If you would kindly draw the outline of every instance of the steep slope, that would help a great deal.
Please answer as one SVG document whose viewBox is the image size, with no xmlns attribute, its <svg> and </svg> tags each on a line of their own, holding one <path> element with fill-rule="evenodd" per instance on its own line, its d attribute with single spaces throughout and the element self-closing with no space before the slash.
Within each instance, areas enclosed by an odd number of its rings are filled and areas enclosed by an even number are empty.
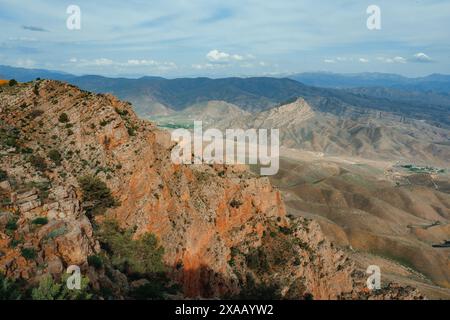
<svg viewBox="0 0 450 320">
<path fill-rule="evenodd" d="M 82 91 L 68 84 L 45 80 L 11 87 L 0 87 L 1 161 L 0 269 L 7 277 L 25 279 L 31 287 L 46 273 L 60 278 L 69 264 L 77 264 L 89 279 L 97 297 L 129 297 L 130 288 L 148 280 L 142 279 L 136 282 L 136 273 L 131 272 L 129 261 L 120 269 L 106 259 L 104 264 L 92 262 L 92 254 L 107 257 L 124 235 L 115 235 L 113 246 L 106 247 L 98 232 L 110 218 L 131 232 L 134 240 L 147 239 L 149 233 L 154 234 L 165 249 L 164 260 L 169 278 L 182 285 L 181 295 L 185 297 L 256 296 L 271 287 L 273 295 L 292 298 L 314 297 L 318 299 L 339 298 L 421 298 L 413 289 L 386 285 L 383 290 L 371 293 L 364 289 L 365 277 L 346 256 L 325 239 L 316 223 L 303 219 L 288 218 L 279 192 L 265 179 L 256 177 L 241 167 L 174 165 L 170 160 L 171 143 L 169 134 L 156 128 L 152 123 L 138 119 L 130 105 L 108 95 L 97 95 Z M 95 177 L 88 181 L 104 180 L 111 194 L 98 181 L 89 189 L 83 186 L 81 177 Z M 102 203 L 89 201 L 86 192 L 93 189 L 95 198 L 101 196 Z M 121 258 L 111 255 L 109 259 Z M 139 251 L 150 249 L 144 246 Z"/>
</svg>

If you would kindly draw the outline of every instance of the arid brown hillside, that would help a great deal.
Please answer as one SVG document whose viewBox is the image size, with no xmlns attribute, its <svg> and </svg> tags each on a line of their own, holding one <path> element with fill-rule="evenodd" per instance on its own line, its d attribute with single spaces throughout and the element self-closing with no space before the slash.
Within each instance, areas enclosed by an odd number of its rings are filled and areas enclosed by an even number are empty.
<svg viewBox="0 0 450 320">
<path fill-rule="evenodd" d="M 449 130 L 431 125 L 423 121 L 416 120 L 388 112 L 357 108 L 337 101 L 329 102 L 318 96 L 313 104 L 326 105 L 321 108 L 315 107 L 301 98 L 291 103 L 251 115 L 228 118 L 225 122 L 220 118 L 210 124 L 211 127 L 228 128 L 255 128 L 280 129 L 280 141 L 283 146 L 308 151 L 321 152 L 328 155 L 355 156 L 370 159 L 412 161 L 426 165 L 447 166 L 450 155 L 450 147 L 448 143 L 450 136 Z"/>
<path fill-rule="evenodd" d="M 109 95 L 97 95 L 82 91 L 68 84 L 44 80 L 0 89 L 0 162 L 1 166 L 0 249 L 0 270 L 7 278 L 25 280 L 25 286 L 33 286 L 47 274 L 59 279 L 69 265 L 79 265 L 98 298 L 128 298 L 133 288 L 149 286 L 148 273 L 163 270 L 152 264 L 135 266 L 132 260 L 123 261 L 113 252 L 126 241 L 124 255 L 141 253 L 147 257 L 154 242 L 148 234 L 153 234 L 164 249 L 163 261 L 168 284 L 179 283 L 181 287 L 170 294 L 186 297 L 269 297 L 330 299 L 337 298 L 421 298 L 417 291 L 388 284 L 379 292 L 369 293 L 365 288 L 365 274 L 357 270 L 350 259 L 326 240 L 317 223 L 301 218 L 288 218 L 280 194 L 266 178 L 258 178 L 242 167 L 174 165 L 170 160 L 170 151 L 173 146 L 169 134 L 156 128 L 152 123 L 138 119 L 129 105 Z M 103 230 L 110 220 L 116 221 L 120 227 L 110 229 L 108 234 Z M 130 233 L 113 233 L 120 228 L 127 229 Z M 150 252 L 155 261 L 158 253 Z"/>
<path fill-rule="evenodd" d="M 382 268 L 384 277 L 391 276 L 401 283 L 407 283 L 416 286 L 429 297 L 449 299 L 450 295 L 449 285 L 450 277 L 450 248 L 436 248 L 432 245 L 444 243 L 450 236 L 450 188 L 448 171 L 417 173 L 408 166 L 396 165 L 394 161 L 389 162 L 371 161 L 360 158 L 330 157 L 306 152 L 289 150 L 281 160 L 279 173 L 270 180 L 282 191 L 288 212 L 296 216 L 301 216 L 314 219 L 320 224 L 325 235 L 337 245 L 346 250 L 357 262 L 377 264 Z"/>
</svg>

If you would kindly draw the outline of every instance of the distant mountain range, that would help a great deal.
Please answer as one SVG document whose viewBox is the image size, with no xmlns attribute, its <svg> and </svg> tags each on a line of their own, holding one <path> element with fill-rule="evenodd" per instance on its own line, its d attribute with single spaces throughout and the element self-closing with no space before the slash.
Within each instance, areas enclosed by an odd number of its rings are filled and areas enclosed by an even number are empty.
<svg viewBox="0 0 450 320">
<path fill-rule="evenodd" d="M 223 101 L 234 105 L 248 112 L 258 112 L 272 108 L 301 97 L 318 110 L 339 115 L 345 113 L 349 106 L 363 114 L 371 110 L 391 113 L 406 117 L 423 120 L 438 126 L 450 126 L 450 97 L 449 93 L 428 92 L 412 89 L 396 89 L 401 83 L 419 86 L 420 82 L 425 87 L 434 83 L 445 89 L 447 78 L 450 85 L 450 76 L 434 75 L 425 78 L 409 79 L 398 75 L 372 74 L 341 75 L 335 74 L 303 74 L 292 77 L 295 79 L 266 77 L 213 79 L 207 78 L 191 78 L 169 79 L 158 77 L 143 77 L 138 79 L 118 78 L 110 78 L 92 75 L 76 76 L 61 72 L 0 66 L 0 78 L 29 81 L 39 77 L 66 81 L 83 89 L 99 93 L 112 93 L 121 99 L 130 101 L 139 115 L 145 117 L 164 115 L 183 110 L 197 104 L 212 101 Z M 321 85 L 329 88 L 315 87 L 307 84 Z M 338 87 L 347 89 L 337 89 L 328 87 Z"/>
<path fill-rule="evenodd" d="M 347 74 L 325 73 L 318 72 L 316 73 L 303 73 L 290 76 L 290 78 L 308 85 L 320 87 L 333 88 L 339 89 L 346 88 L 373 87 L 380 87 L 400 89 L 404 90 L 423 91 L 431 91 L 439 93 L 450 94 L 450 75 L 434 74 L 425 77 L 409 78 L 395 74 L 381 73 L 367 73 Z"/>
</svg>

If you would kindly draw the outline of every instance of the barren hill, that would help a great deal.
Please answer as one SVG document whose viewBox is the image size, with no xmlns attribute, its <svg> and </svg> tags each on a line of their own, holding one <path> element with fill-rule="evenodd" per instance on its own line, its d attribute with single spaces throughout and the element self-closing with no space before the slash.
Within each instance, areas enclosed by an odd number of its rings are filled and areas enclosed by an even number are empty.
<svg viewBox="0 0 450 320">
<path fill-rule="evenodd" d="M 408 160 L 428 164 L 434 164 L 446 167 L 450 158 L 450 130 L 433 126 L 424 122 L 399 116 L 392 113 L 358 109 L 349 105 L 335 104 L 331 107 L 327 107 L 321 102 L 317 100 L 317 105 L 322 105 L 322 108 L 313 106 L 300 97 L 296 101 L 269 110 L 243 117 L 237 117 L 226 122 L 221 121 L 211 125 L 218 125 L 222 128 L 257 128 L 280 129 L 281 144 L 289 148 L 325 153 L 331 155 L 359 156 L 373 159 Z"/>
</svg>

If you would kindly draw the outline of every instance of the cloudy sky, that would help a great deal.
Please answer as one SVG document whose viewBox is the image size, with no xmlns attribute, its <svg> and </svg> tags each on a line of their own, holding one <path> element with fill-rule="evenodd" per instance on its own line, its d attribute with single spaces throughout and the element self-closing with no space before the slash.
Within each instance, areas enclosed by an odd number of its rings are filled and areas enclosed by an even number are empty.
<svg viewBox="0 0 450 320">
<path fill-rule="evenodd" d="M 0 64 L 34 68 L 60 70 L 76 74 L 99 74 L 113 76 L 159 75 L 168 77 L 191 76 L 226 76 L 281 75 L 313 71 L 350 72 L 389 72 L 412 76 L 434 73 L 450 73 L 450 0 L 230 0 L 226 1 L 206 0 L 129 0 L 125 1 L 57 0 L 0 0 Z M 369 30 L 366 23 L 369 16 L 366 11 L 369 5 L 377 5 L 381 10 L 381 30 Z M 68 5 L 77 5 L 81 10 L 81 30 L 67 29 Z"/>
</svg>

